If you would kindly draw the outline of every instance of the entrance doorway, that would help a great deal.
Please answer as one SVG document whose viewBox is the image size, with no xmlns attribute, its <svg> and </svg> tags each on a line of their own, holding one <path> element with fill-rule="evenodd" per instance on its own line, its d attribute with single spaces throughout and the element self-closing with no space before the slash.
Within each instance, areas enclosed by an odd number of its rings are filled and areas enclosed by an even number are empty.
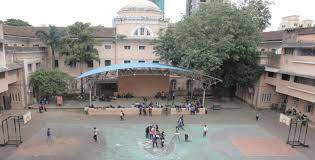
<svg viewBox="0 0 315 160">
<path fill-rule="evenodd" d="M 97 84 L 96 91 L 96 95 L 100 97 L 107 97 L 114 96 L 114 93 L 118 91 L 117 83 L 104 83 L 100 84 Z"/>
</svg>

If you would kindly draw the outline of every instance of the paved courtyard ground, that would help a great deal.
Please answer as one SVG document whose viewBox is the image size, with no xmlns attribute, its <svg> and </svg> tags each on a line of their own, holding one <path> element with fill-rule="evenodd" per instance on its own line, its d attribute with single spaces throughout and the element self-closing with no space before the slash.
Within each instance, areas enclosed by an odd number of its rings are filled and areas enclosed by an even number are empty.
<svg viewBox="0 0 315 160">
<path fill-rule="evenodd" d="M 185 131 L 181 131 L 181 142 L 171 140 L 174 134 L 177 116 L 135 117 L 126 116 L 126 121 L 119 121 L 119 117 L 111 116 L 104 117 L 100 116 L 91 117 L 78 110 L 50 110 L 46 113 L 40 114 L 33 110 L 33 121 L 22 127 L 23 143 L 19 148 L 11 147 L 0 148 L 0 160 L 70 160 L 74 159 L 79 160 L 102 160 L 106 159 L 121 160 L 146 160 L 151 159 L 155 160 L 159 159 L 172 160 L 188 160 L 192 159 L 205 160 L 312 160 L 315 155 L 315 150 L 313 149 L 315 136 L 314 130 L 310 129 L 308 140 L 309 148 L 292 148 L 285 144 L 287 136 L 288 127 L 278 123 L 278 114 L 272 111 L 260 111 L 261 119 L 257 124 L 255 120 L 256 111 L 252 109 L 244 104 L 238 102 L 236 103 L 226 103 L 223 105 L 241 109 L 235 109 L 212 111 L 208 115 L 200 116 L 185 116 Z M 159 124 L 161 130 L 166 131 L 166 145 L 165 149 L 152 149 L 151 143 L 145 138 L 144 131 L 146 126 L 152 124 Z M 54 140 L 53 143 L 47 143 L 45 137 L 47 127 L 52 128 Z M 94 125 L 100 129 L 99 143 L 95 143 L 92 138 Z M 202 124 L 208 124 L 209 130 L 209 135 L 205 138 L 202 137 Z M 192 141 L 188 143 L 183 142 L 185 132 L 189 134 Z"/>
</svg>

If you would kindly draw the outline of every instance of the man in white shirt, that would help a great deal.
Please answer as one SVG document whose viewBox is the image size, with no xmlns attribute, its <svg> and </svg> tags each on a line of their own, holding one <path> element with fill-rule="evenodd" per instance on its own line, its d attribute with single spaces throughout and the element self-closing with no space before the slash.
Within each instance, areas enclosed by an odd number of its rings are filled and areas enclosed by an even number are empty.
<svg viewBox="0 0 315 160">
<path fill-rule="evenodd" d="M 207 125 L 204 125 L 203 130 L 203 137 L 205 137 L 208 131 L 208 129 Z"/>
</svg>

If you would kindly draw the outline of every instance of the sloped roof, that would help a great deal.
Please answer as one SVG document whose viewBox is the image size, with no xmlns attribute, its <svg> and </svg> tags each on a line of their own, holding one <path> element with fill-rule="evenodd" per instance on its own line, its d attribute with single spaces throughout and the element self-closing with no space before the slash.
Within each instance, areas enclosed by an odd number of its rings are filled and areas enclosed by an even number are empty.
<svg viewBox="0 0 315 160">
<path fill-rule="evenodd" d="M 121 9 L 118 13 L 121 12 L 143 11 L 147 12 L 148 11 L 161 12 L 160 8 L 154 3 L 150 1 L 146 0 L 135 0 L 133 1 Z"/>
<path fill-rule="evenodd" d="M 286 32 L 282 31 L 271 31 L 269 32 L 264 32 L 261 34 L 262 36 L 263 41 L 282 41 L 284 33 Z"/>
<path fill-rule="evenodd" d="M 16 36 L 32 38 L 36 38 L 36 32 L 41 30 L 46 31 L 48 30 L 48 27 L 38 27 L 22 26 L 22 27 L 3 25 L 4 35 Z M 94 33 L 94 37 L 98 38 L 102 38 L 115 37 L 116 32 L 116 28 L 107 27 L 97 26 L 98 27 L 94 27 L 95 31 Z M 65 27 L 59 27 L 57 28 L 61 31 L 65 31 Z"/>
</svg>

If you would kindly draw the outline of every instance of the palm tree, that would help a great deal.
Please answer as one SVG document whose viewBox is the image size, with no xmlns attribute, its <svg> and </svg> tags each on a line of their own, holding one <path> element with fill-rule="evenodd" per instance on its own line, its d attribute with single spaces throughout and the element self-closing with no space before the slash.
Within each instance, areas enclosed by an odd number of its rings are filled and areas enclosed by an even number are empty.
<svg viewBox="0 0 315 160">
<path fill-rule="evenodd" d="M 61 54 L 65 55 L 65 63 L 70 64 L 79 62 L 80 64 L 80 72 L 82 75 L 83 69 L 83 64 L 95 60 L 99 60 L 99 55 L 97 50 L 94 46 L 96 45 L 96 41 L 93 35 L 94 30 L 93 29 L 90 25 L 90 23 L 88 23 L 76 22 L 76 23 L 72 25 L 67 27 L 67 36 L 62 40 Z M 81 94 L 83 94 L 83 79 L 81 79 Z"/>
<path fill-rule="evenodd" d="M 62 33 L 58 31 L 57 27 L 50 25 L 49 24 L 48 31 L 46 31 L 40 30 L 36 32 L 36 36 L 42 40 L 46 45 L 50 47 L 51 50 L 51 54 L 48 55 L 49 59 L 51 63 L 51 67 L 54 68 L 55 68 L 55 66 L 53 62 L 55 61 L 55 52 L 60 46 L 61 39 L 62 37 Z"/>
</svg>

